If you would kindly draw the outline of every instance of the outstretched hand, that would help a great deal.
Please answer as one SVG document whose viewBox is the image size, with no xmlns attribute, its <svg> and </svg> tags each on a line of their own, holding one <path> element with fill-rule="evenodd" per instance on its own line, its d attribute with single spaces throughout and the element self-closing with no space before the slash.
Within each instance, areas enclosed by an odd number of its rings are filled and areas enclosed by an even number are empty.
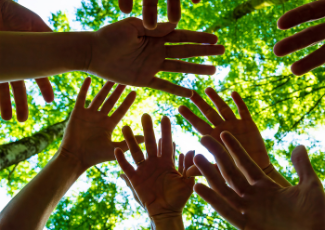
<svg viewBox="0 0 325 230">
<path fill-rule="evenodd" d="M 135 18 L 128 18 L 104 27 L 96 32 L 91 34 L 91 52 L 89 66 L 85 71 L 121 84 L 143 87 L 147 87 L 175 94 L 179 96 L 189 97 L 193 94 L 190 90 L 154 76 L 160 71 L 186 73 L 209 75 L 214 74 L 215 70 L 214 66 L 195 64 L 177 60 L 165 59 L 168 58 L 186 58 L 200 56 L 217 55 L 225 53 L 223 45 L 196 45 L 192 44 L 180 45 L 165 45 L 165 43 L 202 43 L 215 44 L 218 38 L 212 34 L 182 30 L 175 30 L 175 25 L 170 23 L 162 23 L 153 31 L 147 30 L 143 27 L 142 20 Z"/>
<path fill-rule="evenodd" d="M 142 13 L 143 17 L 143 24 L 146 29 L 152 30 L 156 28 L 157 24 L 157 14 L 158 14 L 157 10 L 158 0 L 151 1 L 147 0 L 143 0 L 143 9 Z M 169 22 L 176 24 L 178 23 L 181 17 L 181 4 L 180 0 L 174 1 L 176 0 L 167 0 L 167 10 Z M 119 6 L 122 12 L 129 14 L 132 10 L 133 6 L 133 0 L 119 0 Z M 199 0 L 192 0 L 193 3 L 197 3 L 201 1 Z"/>
<path fill-rule="evenodd" d="M 284 39 L 276 44 L 274 48 L 274 53 L 278 56 L 282 56 L 286 55 L 315 44 L 324 40 L 325 38 L 325 23 L 324 23 L 308 28 L 291 36 Z M 320 19 L 325 17 L 325 1 L 314 1 L 289 11 L 282 16 L 278 21 L 278 27 L 283 30 L 289 29 L 302 23 L 308 22 Z M 300 75 L 304 74 L 321 65 L 325 63 L 325 46 L 323 45 L 322 47 L 298 61 L 294 63 L 291 67 L 292 72 L 296 75 Z"/>
<path fill-rule="evenodd" d="M 196 105 L 205 116 L 214 126 L 213 128 L 212 126 L 194 114 L 191 110 L 184 106 L 179 107 L 180 114 L 187 120 L 203 135 L 209 135 L 220 142 L 221 142 L 220 135 L 222 131 L 229 131 L 240 141 L 244 148 L 250 155 L 250 156 L 257 164 L 262 169 L 266 168 L 270 163 L 266 148 L 262 137 L 256 125 L 253 120 L 247 107 L 243 100 L 237 92 L 232 92 L 232 97 L 238 109 L 241 119 L 237 119 L 231 109 L 212 88 L 207 88 L 205 91 L 208 96 L 217 108 L 218 112 L 200 97 L 198 93 L 194 92 L 194 94 L 191 98 L 192 102 Z M 195 175 L 196 171 L 195 167 L 192 168 L 191 176 Z"/>
<path fill-rule="evenodd" d="M 147 153 L 146 159 L 133 135 L 131 128 L 127 126 L 123 128 L 123 134 L 130 150 L 134 160 L 137 165 L 137 169 L 134 169 L 132 165 L 126 160 L 122 150 L 118 148 L 115 151 L 115 155 L 118 162 L 131 184 L 140 202 L 147 211 L 150 217 L 153 221 L 170 217 L 181 217 L 183 209 L 193 190 L 194 178 L 187 178 L 186 173 L 187 168 L 193 165 L 194 152 L 190 151 L 185 157 L 182 174 L 176 170 L 173 159 L 173 147 L 170 121 L 167 117 L 163 117 L 161 123 L 162 137 L 160 151 L 157 147 L 150 115 L 144 114 L 142 118 L 142 122 Z"/>
<path fill-rule="evenodd" d="M 38 15 L 26 8 L 11 0 L 0 0 L 0 31 L 12 31 L 35 32 L 50 32 L 52 31 L 44 22 Z M 28 116 L 28 109 L 26 89 L 24 81 L 16 81 L 14 82 L 10 82 L 13 92 L 16 107 L 17 121 L 23 122 L 27 120 Z M 9 83 L 5 82 L 6 83 L 0 83 L 0 110 L 2 119 L 6 120 L 10 120 L 12 116 L 11 100 L 10 96 Z M 39 87 L 46 102 L 52 102 L 54 99 L 54 95 L 52 87 L 48 78 L 40 78 L 35 80 Z"/>
<path fill-rule="evenodd" d="M 319 229 L 325 229 L 325 196 L 322 184 L 313 169 L 309 161 L 306 149 L 302 146 L 297 147 L 293 152 L 291 158 L 300 179 L 299 184 L 295 186 L 284 188 L 277 184 L 264 174 L 264 173 L 254 162 L 234 136 L 227 132 L 222 132 L 221 138 L 227 150 L 223 146 L 223 145 L 210 136 L 205 136 L 201 139 L 201 143 L 212 153 L 218 165 L 220 172 L 202 155 L 197 155 L 194 159 L 195 164 L 206 178 L 211 188 L 201 184 L 196 184 L 193 189 L 218 212 L 222 216 L 237 228 L 246 230 L 255 229 L 275 230 L 294 229 L 300 230 Z M 254 181 L 253 185 L 247 182 L 248 179 Z"/>
<path fill-rule="evenodd" d="M 119 147 L 123 151 L 127 151 L 128 147 L 125 141 L 119 142 L 112 142 L 111 137 L 114 129 L 133 103 L 136 97 L 136 93 L 133 91 L 125 98 L 123 102 L 110 117 L 106 115 L 113 109 L 113 107 L 126 87 L 122 85 L 118 85 L 114 91 L 104 103 L 104 101 L 114 84 L 113 82 L 107 82 L 96 96 L 87 109 L 85 106 L 86 95 L 91 82 L 91 78 L 86 78 L 80 90 L 75 107 L 72 113 L 60 148 L 67 154 L 71 154 L 78 158 L 86 169 L 87 168 L 102 162 L 115 160 L 114 152 L 114 148 Z M 143 136 L 137 136 L 136 139 L 141 144 L 144 140 Z M 102 105 L 101 110 L 98 109 Z"/>
</svg>

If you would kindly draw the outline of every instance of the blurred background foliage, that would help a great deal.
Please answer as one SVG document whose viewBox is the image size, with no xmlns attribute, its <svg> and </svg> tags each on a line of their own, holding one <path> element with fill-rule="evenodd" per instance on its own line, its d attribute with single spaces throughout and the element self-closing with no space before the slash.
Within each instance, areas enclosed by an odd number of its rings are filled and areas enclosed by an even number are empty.
<svg viewBox="0 0 325 230">
<path fill-rule="evenodd" d="M 272 130 L 273 135 L 265 141 L 272 162 L 287 179 L 294 184 L 299 181 L 289 159 L 295 143 L 289 145 L 282 149 L 274 148 L 285 141 L 285 136 L 306 134 L 307 128 L 324 126 L 325 88 L 325 77 L 324 66 L 302 76 L 294 76 L 289 69 L 291 64 L 319 47 L 321 43 L 284 57 L 276 57 L 273 53 L 273 47 L 276 42 L 305 28 L 315 24 L 315 22 L 306 23 L 286 31 L 277 30 L 277 20 L 284 12 L 312 1 L 304 0 L 267 0 L 263 1 L 223 0 L 204 0 L 195 5 L 189 0 L 183 0 L 182 5 L 182 18 L 178 25 L 178 29 L 214 32 L 219 38 L 218 42 L 226 47 L 225 55 L 203 58 L 191 58 L 186 61 L 198 63 L 210 63 L 217 66 L 217 73 L 213 76 L 200 76 L 188 74 L 168 73 L 158 73 L 159 77 L 198 91 L 210 103 L 204 93 L 204 89 L 210 86 L 216 89 L 231 107 L 235 108 L 230 96 L 231 91 L 238 91 L 247 104 L 260 131 Z M 134 198 L 115 183 L 121 171 L 116 163 L 104 163 L 88 170 L 82 179 L 88 186 L 87 190 L 63 198 L 47 223 L 47 229 L 122 229 L 121 222 L 130 220 L 130 217 L 144 219 L 144 225 L 139 225 L 136 229 L 149 229 L 150 224 L 144 211 L 140 208 L 130 204 L 129 200 Z M 10 121 L 1 121 L 0 134 L 0 145 L 18 140 L 66 119 L 73 108 L 78 90 L 87 74 L 78 71 L 49 77 L 55 92 L 55 102 L 46 105 L 40 98 L 40 93 L 35 82 L 30 82 L 28 87 L 29 119 L 24 123 L 19 123 L 15 118 Z M 193 104 L 187 99 L 146 88 L 127 87 L 125 95 L 133 89 L 139 95 L 124 119 L 114 131 L 115 140 L 121 139 L 121 126 L 130 125 L 137 134 L 141 134 L 140 118 L 143 113 L 150 113 L 157 126 L 162 115 L 171 116 L 174 127 L 180 127 L 183 131 L 199 137 L 198 133 L 177 112 L 177 106 L 185 105 L 192 109 L 198 116 L 203 117 Z M 133 10 L 130 15 L 121 14 L 117 0 L 82 0 L 82 7 L 76 10 L 75 20 L 81 23 L 84 30 L 91 31 L 129 16 L 140 17 L 142 9 L 142 0 L 135 0 Z M 1 186 L 5 187 L 10 195 L 14 195 L 43 168 L 59 147 L 62 139 L 58 138 L 43 151 L 27 160 L 11 166 L 0 171 Z M 199 197 L 193 194 L 184 211 L 187 229 L 234 229 L 225 221 L 216 213 Z M 321 180 L 324 181 L 325 155 L 318 147 L 319 143 L 310 137 L 308 149 L 318 149 L 311 153 L 311 162 Z M 68 19 L 63 10 L 53 14 L 50 23 L 56 32 L 72 31 Z M 91 89 L 87 100 L 91 100 L 106 81 L 93 76 Z M 159 21 L 167 21 L 166 1 L 159 0 Z M 286 162 L 285 167 L 276 161 L 281 158 Z"/>
</svg>

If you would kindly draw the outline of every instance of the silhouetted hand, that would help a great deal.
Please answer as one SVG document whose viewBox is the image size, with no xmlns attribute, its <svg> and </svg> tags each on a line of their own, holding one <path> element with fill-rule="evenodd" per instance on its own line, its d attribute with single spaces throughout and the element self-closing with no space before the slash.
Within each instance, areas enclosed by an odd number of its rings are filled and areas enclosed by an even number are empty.
<svg viewBox="0 0 325 230">
<path fill-rule="evenodd" d="M 151 219 L 155 222 L 166 218 L 181 217 L 183 208 L 191 195 L 194 182 L 194 178 L 187 178 L 185 170 L 193 164 L 194 151 L 190 151 L 185 158 L 185 163 L 183 175 L 175 169 L 173 158 L 173 147 L 170 121 L 167 117 L 163 117 L 161 123 L 162 138 L 161 143 L 161 151 L 158 150 L 154 134 L 151 117 L 145 113 L 142 118 L 142 122 L 147 153 L 147 158 L 145 158 L 136 140 L 133 135 L 131 128 L 127 126 L 123 128 L 123 134 L 131 152 L 133 158 L 138 167 L 135 170 L 132 165 L 128 163 L 121 149 L 117 148 L 115 152 L 116 159 L 130 182 L 140 202 L 147 211 Z"/>
<path fill-rule="evenodd" d="M 36 32 L 50 32 L 52 31 L 44 22 L 38 15 L 15 2 L 11 0 L 0 0 L 0 31 L 13 31 Z M 13 92 L 16 107 L 17 121 L 23 122 L 27 120 L 28 116 L 28 109 L 26 89 L 24 81 L 16 81 L 14 82 L 10 82 Z M 9 87 L 9 83 L 0 83 L 0 107 L 1 115 L 2 119 L 6 120 L 10 120 L 12 117 L 12 111 L 11 104 Z M 52 87 L 48 79 L 46 78 L 40 78 L 36 80 L 46 102 L 52 102 L 54 99 L 54 95 Z"/>
<path fill-rule="evenodd" d="M 161 90 L 181 96 L 188 97 L 192 96 L 192 91 L 154 76 L 160 71 L 200 74 L 207 75 L 215 74 L 215 66 L 200 65 L 176 60 L 165 59 L 168 58 L 185 58 L 199 56 L 216 55 L 224 53 L 224 47 L 220 45 L 195 45 L 191 44 L 183 45 L 165 45 L 165 43 L 182 43 L 186 42 L 197 43 L 206 43 L 213 44 L 217 42 L 217 37 L 212 34 L 182 30 L 175 30 L 175 25 L 170 23 L 165 23 L 159 24 L 156 30 L 151 31 L 144 28 L 141 20 L 136 18 L 129 18 L 104 27 L 91 35 L 91 40 L 92 52 L 89 67 L 85 71 L 121 84 L 145 87 Z"/>
<path fill-rule="evenodd" d="M 207 88 L 205 91 L 208 96 L 217 108 L 219 113 L 201 98 L 198 93 L 194 92 L 194 94 L 191 98 L 192 102 L 196 105 L 205 116 L 214 126 L 213 128 L 212 126 L 197 116 L 185 106 L 180 106 L 179 109 L 180 114 L 187 120 L 203 135 L 210 135 L 221 143 L 220 135 L 222 131 L 229 131 L 241 142 L 244 148 L 250 155 L 253 160 L 263 169 L 267 167 L 270 163 L 263 139 L 255 123 L 254 122 L 246 105 L 240 96 L 237 92 L 232 92 L 232 97 L 238 109 L 241 119 L 237 119 L 231 109 L 212 88 Z"/>
<path fill-rule="evenodd" d="M 156 28 L 157 24 L 157 10 L 158 0 L 151 1 L 149 0 L 143 0 L 143 9 L 142 13 L 143 17 L 143 24 L 146 29 L 152 30 Z M 169 22 L 176 24 L 178 23 L 181 17 L 181 5 L 180 0 L 172 1 L 174 0 L 168 0 L 167 3 L 167 10 Z M 133 5 L 133 0 L 119 0 L 119 6 L 122 12 L 128 14 L 132 11 Z M 197 3 L 201 1 L 199 0 L 192 0 L 193 3 Z"/>
<path fill-rule="evenodd" d="M 284 39 L 276 44 L 274 48 L 274 53 L 278 56 L 283 56 L 315 44 L 325 39 L 325 23 L 308 28 L 289 37 Z M 278 27 L 283 30 L 291 28 L 305 22 L 309 22 L 315 20 L 325 17 L 325 1 L 316 1 L 296 8 L 287 12 L 279 19 L 278 23 Z M 317 67 L 325 63 L 325 46 L 323 45 L 322 47 L 298 61 L 294 63 L 291 67 L 292 72 L 296 75 L 300 75 L 304 74 Z"/>
<path fill-rule="evenodd" d="M 201 143 L 213 154 L 220 170 L 220 172 L 206 159 L 201 155 L 197 155 L 194 159 L 195 164 L 206 178 L 211 188 L 201 184 L 196 184 L 193 189 L 218 212 L 222 216 L 237 228 L 248 230 L 252 229 L 274 230 L 291 229 L 304 230 L 325 229 L 325 196 L 322 184 L 315 173 L 309 161 L 306 149 L 302 146 L 297 147 L 293 152 L 291 158 L 300 179 L 299 184 L 295 186 L 284 188 L 272 181 L 254 162 L 234 136 L 227 132 L 222 132 L 221 138 L 227 150 L 223 146 L 223 145 L 210 136 L 205 136 L 201 139 Z M 253 185 L 247 182 L 248 179 L 254 181 Z"/>
<path fill-rule="evenodd" d="M 133 91 L 125 98 L 123 102 L 110 117 L 108 115 L 124 90 L 125 86 L 119 84 L 107 100 L 104 102 L 105 98 L 113 86 L 114 82 L 107 82 L 96 96 L 88 108 L 84 108 L 86 97 L 86 95 L 91 82 L 90 78 L 87 77 L 80 90 L 75 107 L 72 113 L 62 141 L 61 149 L 65 151 L 66 153 L 75 155 L 82 163 L 87 168 L 102 162 L 115 160 L 114 152 L 114 148 L 118 147 L 125 151 L 129 150 L 125 141 L 119 142 L 112 142 L 111 139 L 112 133 L 114 129 L 133 103 L 136 97 L 136 93 Z M 141 144 L 144 140 L 143 136 L 137 136 L 137 141 Z M 100 110 L 98 111 L 103 102 L 104 103 Z"/>
</svg>

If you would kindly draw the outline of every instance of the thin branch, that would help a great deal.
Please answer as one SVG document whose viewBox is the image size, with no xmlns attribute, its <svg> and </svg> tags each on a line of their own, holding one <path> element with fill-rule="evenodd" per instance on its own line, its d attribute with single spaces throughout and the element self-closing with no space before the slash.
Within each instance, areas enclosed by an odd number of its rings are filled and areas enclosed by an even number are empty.
<svg viewBox="0 0 325 230">
<path fill-rule="evenodd" d="M 10 178 L 16 168 L 20 162 L 18 162 L 11 171 L 10 170 L 7 180 L 8 178 L 8 183 L 10 186 Z"/>
</svg>

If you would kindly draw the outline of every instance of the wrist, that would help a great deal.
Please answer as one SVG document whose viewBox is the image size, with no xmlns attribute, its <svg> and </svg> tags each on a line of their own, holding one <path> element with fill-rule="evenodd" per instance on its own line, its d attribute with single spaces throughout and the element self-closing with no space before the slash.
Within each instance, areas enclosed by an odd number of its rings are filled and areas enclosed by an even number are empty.
<svg viewBox="0 0 325 230">
<path fill-rule="evenodd" d="M 66 57 L 66 61 L 67 65 L 66 67 L 69 72 L 72 71 L 81 71 L 86 72 L 88 68 L 91 58 L 91 40 L 93 32 L 68 32 L 69 36 L 67 37 L 69 38 L 67 43 L 68 45 L 62 47 L 62 57 Z"/>
<path fill-rule="evenodd" d="M 157 230 L 173 229 L 174 230 L 184 230 L 184 226 L 182 217 L 182 213 L 166 213 L 168 214 L 163 214 L 152 216 L 150 217 L 152 225 L 152 229 Z"/>
<path fill-rule="evenodd" d="M 78 177 L 90 167 L 85 166 L 82 162 L 77 156 L 70 152 L 60 147 L 59 151 L 58 152 L 54 158 L 54 160 L 58 161 L 65 165 L 65 167 L 67 167 Z"/>
</svg>

